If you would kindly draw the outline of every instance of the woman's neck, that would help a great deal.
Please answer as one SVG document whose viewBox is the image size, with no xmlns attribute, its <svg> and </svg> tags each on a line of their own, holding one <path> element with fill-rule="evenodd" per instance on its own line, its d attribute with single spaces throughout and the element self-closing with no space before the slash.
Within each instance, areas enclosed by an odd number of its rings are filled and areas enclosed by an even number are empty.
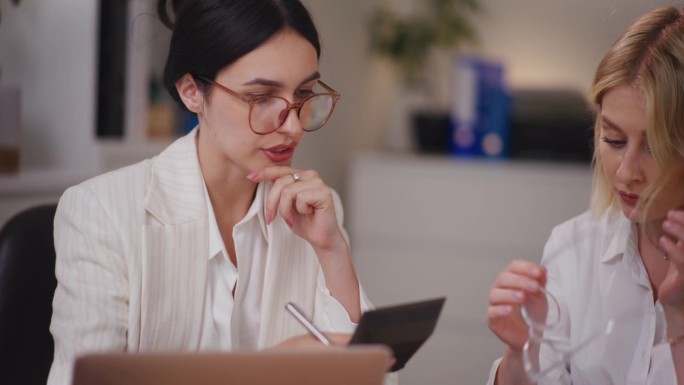
<svg viewBox="0 0 684 385">
<path fill-rule="evenodd" d="M 656 232 L 652 235 L 647 230 L 647 226 L 662 226 L 662 220 L 657 220 L 653 222 L 645 224 L 641 223 L 637 225 L 638 241 L 638 251 L 646 270 L 652 288 L 654 303 L 657 298 L 657 292 L 665 277 L 670 263 L 664 257 L 664 253 L 657 244 L 660 232 Z"/>
<path fill-rule="evenodd" d="M 247 179 L 245 171 L 233 163 L 229 163 L 225 158 L 213 156 L 210 151 L 202 151 L 197 150 L 201 170 L 216 218 L 220 228 L 231 227 L 236 223 L 246 214 L 254 198 L 257 186 L 254 182 Z"/>
</svg>

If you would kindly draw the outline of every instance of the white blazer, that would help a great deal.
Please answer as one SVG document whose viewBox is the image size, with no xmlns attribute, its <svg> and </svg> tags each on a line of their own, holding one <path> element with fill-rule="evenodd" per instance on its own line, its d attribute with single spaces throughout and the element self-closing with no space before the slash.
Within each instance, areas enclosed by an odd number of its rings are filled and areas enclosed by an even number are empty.
<svg viewBox="0 0 684 385">
<path fill-rule="evenodd" d="M 208 261 L 208 219 L 203 182 L 197 155 L 196 130 L 176 141 L 157 157 L 99 176 L 68 189 L 60 199 L 55 219 L 56 274 L 58 283 L 54 298 L 51 331 L 55 340 L 55 354 L 48 384 L 70 384 L 73 361 L 80 354 L 97 351 L 195 351 L 199 349 Z M 328 328 L 322 316 L 324 301 L 317 298 L 316 284 L 322 275 L 316 254 L 307 242 L 293 233 L 279 216 L 267 229 L 268 247 L 261 312 L 261 323 L 258 344 L 261 349 L 306 332 L 284 308 L 287 301 L 294 301 L 311 314 L 324 330 Z M 371 307 L 361 290 L 362 311 Z M 337 216 L 342 223 L 342 210 L 336 195 Z M 231 348 L 217 346 L 215 350 L 227 350 Z"/>
</svg>

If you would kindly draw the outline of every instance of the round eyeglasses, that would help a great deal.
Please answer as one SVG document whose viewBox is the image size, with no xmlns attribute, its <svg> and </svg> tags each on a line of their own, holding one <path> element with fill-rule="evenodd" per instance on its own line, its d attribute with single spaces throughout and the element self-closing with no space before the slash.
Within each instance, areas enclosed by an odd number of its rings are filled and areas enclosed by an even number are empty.
<svg viewBox="0 0 684 385">
<path fill-rule="evenodd" d="M 325 125 L 331 116 L 335 106 L 340 97 L 339 93 L 320 80 L 317 82 L 328 92 L 322 93 L 316 93 L 306 96 L 300 102 L 291 103 L 286 99 L 278 96 L 270 95 L 247 97 L 236 92 L 210 79 L 200 76 L 194 76 L 198 79 L 214 85 L 223 91 L 238 98 L 249 105 L 249 122 L 250 128 L 254 133 L 262 135 L 269 134 L 279 129 L 286 120 L 291 110 L 295 110 L 304 131 L 309 132 L 317 130 Z"/>
<path fill-rule="evenodd" d="M 639 321 L 643 311 L 633 308 L 624 309 L 615 315 L 606 317 L 593 332 L 579 340 L 571 342 L 560 329 L 568 326 L 561 326 L 562 318 L 560 303 L 553 294 L 544 288 L 540 288 L 541 295 L 528 298 L 521 307 L 521 314 L 528 327 L 528 338 L 523 347 L 523 364 L 526 375 L 531 382 L 541 384 L 569 385 L 573 383 L 570 371 L 570 362 L 573 356 L 580 355 L 584 352 L 599 349 L 611 338 L 617 338 L 631 331 Z M 592 384 L 615 385 L 625 383 L 615 379 L 616 373 L 610 373 L 600 366 L 592 374 Z"/>
</svg>

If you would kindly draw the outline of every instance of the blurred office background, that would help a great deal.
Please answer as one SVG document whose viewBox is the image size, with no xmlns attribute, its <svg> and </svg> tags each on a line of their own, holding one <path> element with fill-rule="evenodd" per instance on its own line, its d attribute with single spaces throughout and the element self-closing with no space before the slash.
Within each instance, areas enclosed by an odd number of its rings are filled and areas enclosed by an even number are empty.
<svg viewBox="0 0 684 385">
<path fill-rule="evenodd" d="M 448 301 L 435 333 L 399 376 L 403 384 L 484 384 L 491 363 L 504 349 L 485 327 L 486 292 L 496 273 L 514 258 L 538 260 L 551 227 L 587 208 L 591 174 L 587 160 L 550 154 L 491 159 L 458 157 L 448 153 L 419 153 L 410 126 L 410 113 L 405 94 L 410 92 L 389 60 L 371 53 L 368 23 L 373 12 L 382 4 L 407 17 L 420 7 L 421 0 L 305 0 L 319 28 L 323 49 L 320 68 L 325 81 L 343 94 L 334 116 L 324 129 L 308 135 L 295 158 L 298 166 L 315 168 L 343 196 L 356 266 L 370 298 L 380 306 L 445 295 Z M 40 203 L 56 201 L 65 188 L 97 174 L 155 155 L 171 142 L 187 124 L 159 90 L 155 77 L 159 75 L 169 37 L 154 15 L 153 0 L 128 0 L 125 8 L 110 5 L 121 0 L 24 0 L 16 7 L 8 0 L 0 0 L 0 82 L 4 106 L 0 129 L 0 148 L 3 152 L 0 180 L 0 224 L 21 209 Z M 436 77 L 437 110 L 450 107 L 452 54 L 463 52 L 500 63 L 505 72 L 505 86 L 512 96 L 528 97 L 528 103 L 547 102 L 554 95 L 587 95 L 598 61 L 614 39 L 633 20 L 650 9 L 676 2 L 628 0 L 481 0 L 482 11 L 471 18 L 480 43 L 438 54 L 429 71 Z M 101 59 L 114 60 L 101 50 L 103 43 L 126 53 L 122 66 L 123 88 L 103 88 Z M 108 22 L 118 17 L 125 22 L 108 30 L 127 36 L 125 47 L 101 40 L 101 16 Z M 548 141 L 562 140 L 567 131 L 548 133 L 552 126 L 545 127 Z M 555 104 L 563 111 L 565 98 Z M 169 131 L 170 121 L 181 128 Z M 115 116 L 102 122 L 105 112 Z M 10 159 L 19 152 L 16 166 Z"/>
</svg>

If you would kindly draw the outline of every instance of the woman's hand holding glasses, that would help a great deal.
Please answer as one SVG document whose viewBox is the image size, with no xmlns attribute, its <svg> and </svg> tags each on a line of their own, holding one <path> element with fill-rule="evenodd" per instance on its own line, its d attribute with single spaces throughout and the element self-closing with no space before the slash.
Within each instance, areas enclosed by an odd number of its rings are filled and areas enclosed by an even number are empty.
<svg viewBox="0 0 684 385">
<path fill-rule="evenodd" d="M 515 260 L 505 270 L 498 275 L 489 292 L 488 326 L 509 348 L 506 359 L 516 360 L 515 364 L 509 367 L 519 366 L 522 370 L 523 364 L 523 351 L 533 331 L 521 312 L 523 305 L 528 303 L 526 316 L 531 316 L 536 319 L 542 321 L 546 320 L 548 305 L 546 294 L 543 288 L 546 284 L 546 269 L 542 266 L 525 260 Z M 527 376 L 521 369 L 519 373 L 507 373 L 506 378 L 515 379 L 511 383 L 527 381 Z M 533 360 L 539 360 L 535 356 Z"/>
</svg>

